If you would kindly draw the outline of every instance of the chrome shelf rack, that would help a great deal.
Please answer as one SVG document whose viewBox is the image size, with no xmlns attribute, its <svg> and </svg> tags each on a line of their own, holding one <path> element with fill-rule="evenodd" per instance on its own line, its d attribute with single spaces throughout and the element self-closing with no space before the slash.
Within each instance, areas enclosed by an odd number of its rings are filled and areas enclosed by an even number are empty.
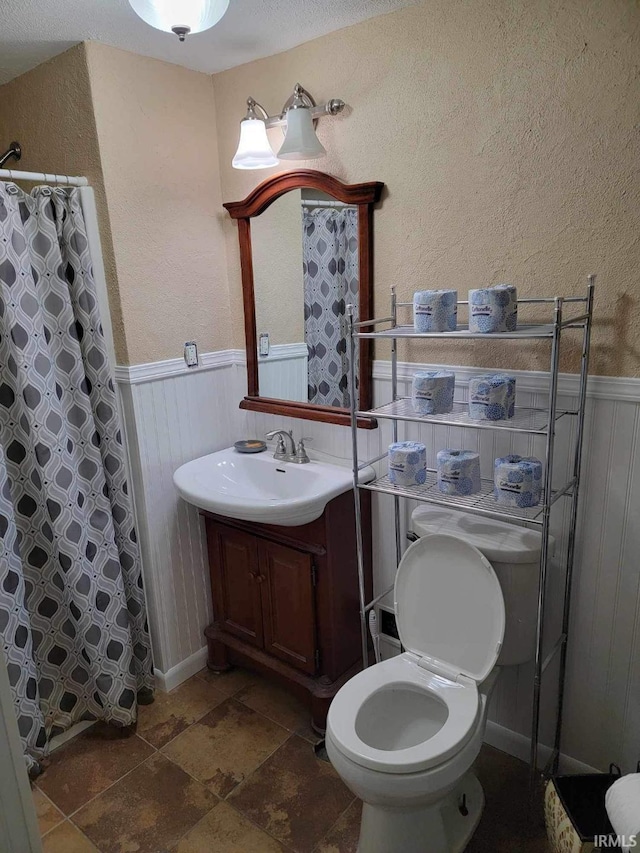
<svg viewBox="0 0 640 853">
<path fill-rule="evenodd" d="M 542 677 L 550 662 L 560 655 L 557 710 L 553 750 L 543 772 L 556 771 L 560 755 L 572 579 L 575 558 L 576 534 L 595 279 L 590 274 L 585 297 L 524 298 L 518 300 L 520 307 L 536 305 L 553 309 L 552 321 L 540 324 L 524 323 L 512 332 L 496 334 L 475 334 L 462 324 L 452 333 L 416 333 L 413 326 L 398 324 L 398 309 L 411 309 L 412 303 L 398 302 L 392 288 L 390 316 L 356 322 L 353 307 L 348 306 L 353 472 L 363 666 L 369 666 L 368 612 L 394 588 L 386 589 L 369 602 L 365 594 L 363 533 L 360 498 L 362 490 L 392 495 L 394 499 L 396 566 L 400 562 L 404 548 L 400 519 L 400 501 L 406 499 L 461 508 L 470 513 L 506 518 L 517 523 L 540 526 L 542 539 L 537 602 L 537 623 L 531 722 L 530 767 L 532 784 L 537 780 Z M 426 484 L 410 487 L 393 486 L 385 473 L 368 482 L 361 482 L 361 471 L 388 458 L 388 453 L 363 461 L 359 457 L 357 422 L 363 418 L 388 419 L 392 422 L 392 441 L 398 441 L 398 422 L 422 423 L 488 430 L 502 430 L 543 436 L 545 441 L 543 492 L 540 505 L 529 509 L 511 508 L 497 505 L 493 496 L 493 481 L 483 480 L 480 494 L 462 497 L 444 495 L 438 491 L 435 471 L 428 470 Z M 437 338 L 444 345 L 449 340 L 547 340 L 550 345 L 548 404 L 544 409 L 517 407 L 513 419 L 498 422 L 476 421 L 469 419 L 467 402 L 455 400 L 452 413 L 431 416 L 416 414 L 409 399 L 398 394 L 397 340 Z M 543 658 L 545 643 L 545 598 L 549 573 L 549 540 L 552 508 L 561 497 L 570 501 L 561 632 L 547 656 Z M 391 341 L 391 402 L 365 411 L 359 410 L 354 390 L 356 386 L 356 349 L 362 339 Z M 582 343 L 577 406 L 574 410 L 559 409 L 557 402 L 561 345 L 564 334 L 575 330 L 581 333 Z M 574 418 L 576 422 L 572 472 L 568 481 L 559 489 L 552 490 L 556 425 L 561 418 Z M 459 301 L 458 306 L 468 306 L 467 301 Z"/>
</svg>

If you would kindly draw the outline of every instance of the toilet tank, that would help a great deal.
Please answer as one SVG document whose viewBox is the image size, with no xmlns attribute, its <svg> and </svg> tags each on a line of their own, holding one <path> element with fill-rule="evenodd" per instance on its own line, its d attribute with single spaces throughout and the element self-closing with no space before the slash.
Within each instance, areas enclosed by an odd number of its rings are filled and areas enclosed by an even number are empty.
<svg viewBox="0 0 640 853">
<path fill-rule="evenodd" d="M 443 509 L 422 505 L 412 512 L 412 528 L 417 537 L 434 533 L 444 533 L 461 538 L 478 549 L 491 563 L 500 582 L 505 604 L 506 620 L 503 647 L 497 662 L 499 666 L 519 665 L 534 658 L 537 616 L 537 603 L 541 541 L 541 533 L 505 522 L 448 509 Z M 555 543 L 553 537 L 549 537 L 549 556 L 553 555 Z"/>
</svg>

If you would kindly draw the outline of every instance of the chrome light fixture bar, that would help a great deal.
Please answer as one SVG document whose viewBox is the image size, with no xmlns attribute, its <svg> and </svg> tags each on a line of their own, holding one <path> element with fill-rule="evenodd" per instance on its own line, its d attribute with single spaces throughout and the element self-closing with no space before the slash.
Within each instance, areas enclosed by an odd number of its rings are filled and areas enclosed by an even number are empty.
<svg viewBox="0 0 640 853">
<path fill-rule="evenodd" d="M 337 115 L 344 110 L 345 102 L 336 98 L 317 106 L 311 95 L 299 84 L 295 84 L 293 93 L 284 105 L 280 114 L 270 117 L 266 110 L 251 97 L 247 101 L 247 113 L 241 124 L 241 131 L 239 145 L 232 162 L 233 168 L 244 169 L 256 169 L 267 168 L 277 165 L 280 159 L 309 160 L 324 156 L 326 151 L 315 134 L 315 124 L 320 118 Z M 267 136 L 266 129 L 279 126 L 286 128 L 285 139 L 276 157 Z"/>
</svg>

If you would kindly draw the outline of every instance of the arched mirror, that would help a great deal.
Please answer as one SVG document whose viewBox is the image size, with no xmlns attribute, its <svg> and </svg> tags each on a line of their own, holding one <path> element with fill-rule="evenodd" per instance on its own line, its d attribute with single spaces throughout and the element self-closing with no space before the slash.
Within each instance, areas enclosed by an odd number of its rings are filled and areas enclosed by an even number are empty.
<svg viewBox="0 0 640 853">
<path fill-rule="evenodd" d="M 327 174 L 310 170 L 295 170 L 267 179 L 242 201 L 223 204 L 233 219 L 238 221 L 243 293 L 248 381 L 248 394 L 240 406 L 246 409 L 339 424 L 348 425 L 351 389 L 349 383 L 350 355 L 347 337 L 347 304 L 354 304 L 358 316 L 369 320 L 373 315 L 373 209 L 385 185 L 379 182 L 347 185 Z M 358 383 L 356 402 L 360 410 L 371 407 L 371 342 L 363 340 L 356 355 Z M 376 424 L 365 418 L 360 425 L 366 428 Z"/>
</svg>

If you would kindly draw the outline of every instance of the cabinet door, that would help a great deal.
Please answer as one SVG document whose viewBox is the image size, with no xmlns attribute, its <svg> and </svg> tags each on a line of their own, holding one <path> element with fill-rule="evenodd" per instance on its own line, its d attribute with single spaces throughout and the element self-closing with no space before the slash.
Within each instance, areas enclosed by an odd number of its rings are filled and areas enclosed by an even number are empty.
<svg viewBox="0 0 640 853">
<path fill-rule="evenodd" d="M 261 585 L 265 651 L 310 674 L 316 673 L 316 628 L 313 562 L 311 556 L 272 542 L 261 540 L 259 544 L 260 575 L 263 579 Z"/>
<path fill-rule="evenodd" d="M 216 620 L 223 629 L 260 648 L 263 644 L 263 633 L 260 590 L 260 572 L 258 554 L 258 540 L 251 535 L 213 523 L 208 523 L 207 528 L 212 588 Z"/>
</svg>

